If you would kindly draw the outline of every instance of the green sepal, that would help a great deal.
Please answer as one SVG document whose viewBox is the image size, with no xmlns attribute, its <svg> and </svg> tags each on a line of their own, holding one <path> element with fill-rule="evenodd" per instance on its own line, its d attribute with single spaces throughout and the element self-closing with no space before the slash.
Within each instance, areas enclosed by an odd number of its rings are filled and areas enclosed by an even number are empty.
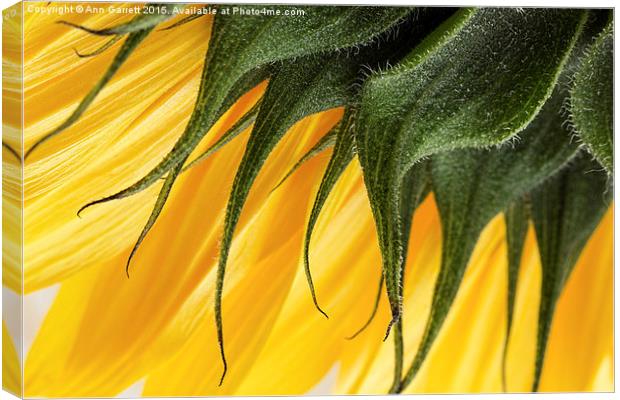
<svg viewBox="0 0 620 400">
<path fill-rule="evenodd" d="M 265 94 L 244 154 L 235 176 L 227 207 L 224 225 L 224 231 L 220 246 L 220 252 L 216 282 L 216 293 L 215 310 L 218 335 L 224 367 L 223 378 L 227 370 L 223 347 L 223 328 L 221 312 L 221 302 L 227 259 L 235 229 L 250 189 L 257 175 L 268 156 L 291 126 L 304 117 L 349 103 L 353 97 L 352 84 L 358 73 L 359 65 L 347 57 L 336 57 L 328 55 L 320 58 L 309 57 L 282 66 L 270 81 Z"/>
<path fill-rule="evenodd" d="M 580 66 L 574 75 L 570 98 L 570 104 L 571 120 L 576 132 L 589 150 L 609 173 L 613 173 L 613 56 L 613 21 L 609 24 L 586 51 Z"/>
<path fill-rule="evenodd" d="M 252 125 L 255 121 L 260 109 L 261 100 L 259 100 L 255 105 L 233 124 L 230 129 L 225 132 L 218 140 L 193 160 L 186 165 L 181 171 L 184 172 L 197 165 L 219 150 Z"/>
<path fill-rule="evenodd" d="M 402 190 L 400 194 L 400 216 L 401 235 L 404 251 L 400 266 L 400 278 L 402 283 L 399 286 L 398 297 L 401 302 L 404 297 L 404 291 L 405 268 L 408 255 L 407 251 L 409 244 L 412 224 L 415 211 L 427 196 L 431 189 L 431 182 L 430 163 L 426 160 L 422 160 L 410 168 L 404 177 L 403 182 Z M 399 393 L 402 388 L 402 375 L 404 364 L 404 356 L 403 319 L 402 315 L 395 324 L 394 333 L 394 350 L 395 358 L 393 380 L 389 393 Z M 389 333 L 390 327 L 387 328 Z"/>
<path fill-rule="evenodd" d="M 154 27 L 152 27 L 129 34 L 108 68 L 104 74 L 88 93 L 81 101 L 77 107 L 73 112 L 65 121 L 52 131 L 46 134 L 36 142 L 25 153 L 24 159 L 27 159 L 33 152 L 37 148 L 41 145 L 62 132 L 77 122 L 83 114 L 124 63 L 137 47 L 149 34 Z"/>
<path fill-rule="evenodd" d="M 296 171 L 306 162 L 321 153 L 325 150 L 329 148 L 334 146 L 336 142 L 336 137 L 339 130 L 339 125 L 330 130 L 329 132 L 319 139 L 315 145 L 302 156 L 274 187 L 273 191 L 279 187 Z"/>
<path fill-rule="evenodd" d="M 311 273 L 309 257 L 309 247 L 313 231 L 322 209 L 327 200 L 329 195 L 343 172 L 353 159 L 354 155 L 354 141 L 353 126 L 356 113 L 348 108 L 343 118 L 339 124 L 334 150 L 328 164 L 322 179 L 313 204 L 306 228 L 303 246 L 303 251 L 304 269 L 308 284 L 314 304 L 318 311 L 328 318 L 328 316 L 321 308 L 318 303 Z"/>
<path fill-rule="evenodd" d="M 503 9 L 481 8 L 460 10 L 445 22 L 393 68 L 370 77 L 363 87 L 357 138 L 358 152 L 377 229 L 393 323 L 397 322 L 402 312 L 398 292 L 401 283 L 400 266 L 404 251 L 399 214 L 399 200 L 404 175 L 414 163 L 426 156 L 442 151 L 471 146 L 487 146 L 501 143 L 525 127 L 534 117 L 550 95 L 585 20 L 585 11 L 563 9 Z"/>
<path fill-rule="evenodd" d="M 562 126 L 560 111 L 563 98 L 560 89 L 547 103 L 534 122 L 521 133 L 518 142 L 502 144 L 499 148 L 483 149 L 462 149 L 435 155 L 431 158 L 433 187 L 442 225 L 442 259 L 439 275 L 436 282 L 431 309 L 424 335 L 415 358 L 404 380 L 403 388 L 411 382 L 424 361 L 454 301 L 471 255 L 481 232 L 491 219 L 534 187 L 560 169 L 577 152 L 577 146 L 570 142 L 568 133 Z"/>
<path fill-rule="evenodd" d="M 131 261 L 136 252 L 150 230 L 158 218 L 167 200 L 173 185 L 179 175 L 200 163 L 216 152 L 250 126 L 254 121 L 260 107 L 260 101 L 259 101 L 245 114 L 226 132 L 217 141 L 201 154 L 188 164 L 184 166 L 185 160 L 178 164 L 168 172 L 155 204 L 147 222 L 131 251 L 126 264 L 126 272 L 129 277 L 129 269 Z"/>
<path fill-rule="evenodd" d="M 392 7 L 296 7 L 306 13 L 302 16 L 292 17 L 282 13 L 291 11 L 291 6 L 272 6 L 273 11 L 280 10 L 283 15 L 270 17 L 247 15 L 241 18 L 218 14 L 215 18 L 199 89 L 193 112 L 184 132 L 167 155 L 145 176 L 130 186 L 116 193 L 85 205 L 80 211 L 89 206 L 127 197 L 142 191 L 156 182 L 167 172 L 193 151 L 221 115 L 243 94 L 270 74 L 275 63 L 313 55 L 317 57 L 331 51 L 341 51 L 369 43 L 393 29 L 411 12 L 412 8 Z M 251 6 L 238 6 L 243 9 Z"/>
<path fill-rule="evenodd" d="M 118 42 L 125 36 L 121 35 L 116 35 L 111 38 L 98 48 L 93 51 L 87 53 L 83 53 L 74 48 L 74 51 L 77 56 L 81 58 L 88 58 L 96 56 L 104 52 Z"/>
<path fill-rule="evenodd" d="M 160 214 L 163 209 L 171 191 L 174 183 L 181 172 L 183 164 L 181 163 L 170 170 L 159 193 L 148 220 L 132 249 L 126 263 L 126 273 L 129 278 L 129 270 L 131 262 L 139 247 L 157 220 Z"/>
<path fill-rule="evenodd" d="M 117 200 L 132 196 L 148 188 L 168 172 L 169 168 L 174 167 L 180 162 L 185 162 L 192 151 L 186 153 L 178 154 L 169 153 L 165 158 L 170 159 L 174 158 L 174 162 L 170 165 L 163 161 L 159 164 L 145 176 L 133 184 L 112 195 L 107 196 L 100 199 L 89 202 L 80 208 L 77 213 L 79 217 L 81 212 L 90 207 L 99 204 L 105 203 L 113 200 Z M 236 83 L 231 90 L 230 94 L 225 98 L 218 113 L 218 119 L 233 104 L 235 99 L 254 87 L 268 76 L 269 68 L 261 68 L 252 74 L 248 74 Z M 220 147 L 227 143 L 228 141 L 220 139 L 216 144 Z"/>
</svg>

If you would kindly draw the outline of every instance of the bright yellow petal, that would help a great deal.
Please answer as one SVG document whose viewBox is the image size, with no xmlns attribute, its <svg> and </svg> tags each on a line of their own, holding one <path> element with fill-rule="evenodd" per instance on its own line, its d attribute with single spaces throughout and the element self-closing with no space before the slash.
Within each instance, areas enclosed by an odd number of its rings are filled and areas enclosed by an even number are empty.
<svg viewBox="0 0 620 400">
<path fill-rule="evenodd" d="M 300 268 L 298 253 L 301 245 L 305 214 L 299 211 L 307 208 L 310 197 L 321 176 L 321 171 L 327 160 L 319 158 L 311 161 L 268 198 L 247 228 L 237 234 L 229 262 L 230 268 L 227 275 L 223 314 L 226 351 L 229 367 L 223 386 L 217 387 L 222 371 L 212 309 L 208 308 L 198 327 L 178 353 L 163 366 L 150 375 L 144 390 L 144 396 L 176 396 L 223 395 L 232 393 L 249 371 L 272 328 L 274 322 L 290 289 L 293 278 Z M 204 299 L 212 300 L 214 288 L 214 273 L 211 274 L 205 287 L 196 292 Z"/>
<path fill-rule="evenodd" d="M 21 396 L 22 383 L 21 378 L 21 367 L 18 355 L 12 340 L 3 321 L 2 326 L 2 383 L 3 389 L 17 396 Z"/>
<path fill-rule="evenodd" d="M 499 390 L 499 366 L 504 321 L 502 317 L 504 310 L 505 287 L 507 286 L 505 264 L 504 225 L 501 217 L 497 217 L 484 230 L 474 250 L 461 287 L 447 318 L 444 326 L 417 377 L 406 392 L 411 393 L 464 392 L 490 392 Z"/>
<path fill-rule="evenodd" d="M 584 250 L 559 300 L 554 318 L 540 387 L 541 391 L 614 391 L 613 361 L 613 206 L 608 211 Z"/>
<path fill-rule="evenodd" d="M 495 389 L 494 380 L 488 378 L 493 373 L 493 365 L 497 363 L 497 344 L 502 340 L 501 319 L 496 318 L 503 304 L 496 300 L 502 290 L 502 270 L 498 269 L 493 261 L 502 255 L 503 226 L 500 219 L 496 219 L 484 231 L 475 249 L 461 288 L 442 330 L 418 376 L 405 392 L 418 393 L 490 391 Z M 410 364 L 422 336 L 432 297 L 432 291 L 440 260 L 439 219 L 434 219 L 434 250 L 421 250 L 428 254 L 416 260 L 416 251 L 412 252 L 412 264 L 408 265 L 405 289 L 405 311 L 404 322 L 406 365 Z M 392 344 L 388 341 L 377 348 L 377 352 L 369 368 L 357 378 L 357 385 L 344 390 L 361 393 L 386 393 L 392 381 L 394 357 Z M 423 249 L 426 235 L 417 235 L 414 229 L 412 241 L 421 240 Z M 485 343 L 484 348 L 479 347 L 481 342 Z"/>
<path fill-rule="evenodd" d="M 80 269 L 91 266 L 95 259 L 111 259 L 123 253 L 134 241 L 149 213 L 144 204 L 153 202 L 157 187 L 122 202 L 96 207 L 85 212 L 81 220 L 75 213 L 85 203 L 113 193 L 136 181 L 150 170 L 171 147 L 184 128 L 192 109 L 210 33 L 210 18 L 203 18 L 172 30 L 153 32 L 139 47 L 79 121 L 61 135 L 45 143 L 29 158 L 25 171 L 25 256 L 26 272 L 25 291 L 29 292 L 62 280 Z M 81 48 L 94 40 L 91 35 L 64 26 L 65 33 L 81 43 L 65 42 L 65 35 L 38 50 L 47 56 L 42 57 L 34 50 L 27 64 L 25 90 L 27 114 L 25 118 L 25 147 L 29 148 L 35 140 L 58 125 L 69 115 L 107 67 L 116 50 L 112 49 L 97 57 L 79 59 L 73 54 L 72 43 Z M 34 44 L 46 37 L 54 37 L 53 32 L 63 27 L 50 20 L 40 21 L 38 16 L 25 31 L 26 43 Z M 111 19 L 95 16 L 83 22 L 98 27 Z"/>
<path fill-rule="evenodd" d="M 542 272 L 534 228 L 531 221 L 524 245 L 519 274 L 514 313 L 514 317 L 507 356 L 507 392 L 530 392 L 534 374 L 538 319 L 538 314 L 540 299 L 540 288 L 542 277 Z M 503 267 L 507 270 L 507 266 Z"/>
<path fill-rule="evenodd" d="M 310 248 L 310 261 L 319 303 L 331 318 L 325 319 L 313 305 L 303 270 L 298 260 L 297 274 L 271 333 L 252 368 L 236 391 L 236 395 L 302 394 L 312 388 L 331 368 L 347 342 L 344 338 L 356 330 L 360 324 L 360 315 L 365 316 L 374 295 L 374 289 L 381 273 L 380 258 L 375 235 L 374 226 L 365 190 L 363 189 L 359 165 L 354 161 L 341 177 L 319 219 Z M 292 255 L 299 260 L 301 244 Z M 373 288 L 372 292 L 368 291 L 369 283 Z"/>
<path fill-rule="evenodd" d="M 204 163 L 182 177 L 158 221 L 139 251 L 132 265 L 131 280 L 124 276 L 125 254 L 111 259 L 93 260 L 93 266 L 67 280 L 63 285 L 27 357 L 26 394 L 33 396 L 104 396 L 115 395 L 174 354 L 203 320 L 214 321 L 210 315 L 213 296 L 213 266 L 217 258 L 219 237 L 221 233 L 224 211 L 234 173 L 243 151 L 247 132 Z M 287 168 L 310 147 L 339 119 L 342 111 L 337 111 L 309 118 L 297 125 L 276 150 L 259 176 L 256 187 L 252 190 L 237 231 L 242 233 L 248 226 L 265 225 L 267 220 L 286 205 L 292 218 L 298 212 L 295 198 L 307 203 L 308 193 L 301 190 L 297 198 L 278 194 L 281 204 L 267 209 L 264 219 L 256 219 L 256 215 Z M 233 251 L 251 260 L 267 260 L 275 249 L 302 225 L 287 225 L 283 218 L 276 238 L 251 235 L 252 247 L 243 247 L 248 240 L 234 243 Z M 245 262 L 231 267 L 227 283 L 234 288 L 243 275 Z M 320 177 L 315 169 L 311 171 L 315 178 L 303 183 L 309 186 Z M 245 317 L 244 310 L 235 309 L 233 302 L 224 302 Z M 219 367 L 219 356 L 210 361 Z M 228 329 L 234 329 L 234 324 L 227 324 Z M 217 348 L 215 339 L 210 345 Z"/>
<path fill-rule="evenodd" d="M 501 360 L 506 320 L 506 251 L 503 222 L 496 218 L 481 237 L 452 310 L 425 364 L 415 381 L 406 391 L 412 393 L 473 393 L 501 391 Z M 543 379 L 543 390 L 587 391 L 612 389 L 612 350 L 611 275 L 612 269 L 611 210 L 585 250 L 559 303 L 546 361 Z M 508 355 L 508 391 L 530 391 L 534 367 L 537 317 L 541 274 L 539 257 L 532 227 L 530 227 L 525 245 L 520 274 L 514 322 Z M 393 349 L 390 345 L 377 345 L 375 340 L 363 342 L 344 359 L 335 393 L 385 393 L 392 377 Z M 426 270 L 430 279 L 419 278 L 409 272 L 405 288 L 405 341 L 406 355 L 417 347 L 427 313 L 434 276 L 428 262 L 419 267 L 415 261 L 411 268 L 419 274 Z M 598 293 L 589 297 L 584 302 L 584 293 Z M 608 307 L 607 311 L 601 311 L 601 307 Z"/>
<path fill-rule="evenodd" d="M 22 218 L 21 198 L 22 190 L 20 182 L 21 178 L 20 167 L 15 157 L 6 150 L 3 150 L 2 171 L 2 274 L 3 286 L 15 292 L 19 293 L 22 288 Z"/>
<path fill-rule="evenodd" d="M 431 194 L 415 213 L 412 228 L 412 236 L 409 244 L 407 265 L 405 275 L 405 312 L 407 348 L 410 349 L 410 343 L 413 339 L 417 344 L 422 334 L 423 320 L 428 313 L 435 279 L 438 271 L 441 253 L 441 233 L 439 218 L 433 196 Z M 385 343 L 381 341 L 385 333 L 390 314 L 386 296 L 382 294 L 379 312 L 371 325 L 355 339 L 343 343 L 344 349 L 337 384 L 334 391 L 338 393 L 360 393 L 385 394 L 391 384 L 393 363 L 393 340 L 391 336 Z M 366 290 L 368 297 L 364 304 L 365 308 L 359 313 L 358 326 L 362 325 L 366 316 L 369 312 L 373 300 L 371 297 L 376 289 L 372 282 L 366 279 Z M 366 385 L 365 380 L 370 378 L 373 383 Z M 411 301 L 413 296 L 424 301 Z"/>
<path fill-rule="evenodd" d="M 3 59 L 2 98 L 3 117 L 2 122 L 2 140 L 17 152 L 21 152 L 22 120 L 22 98 L 21 94 L 22 78 L 22 67 L 21 50 L 23 41 L 21 37 L 22 25 L 21 21 L 22 11 L 20 3 L 3 10 L 3 27 L 2 32 L 3 38 L 2 55 Z M 2 157 L 2 265 L 3 272 L 2 277 L 3 285 L 16 292 L 20 292 L 22 285 L 22 242 L 21 227 L 22 177 L 20 161 L 12 153 L 3 146 Z"/>
</svg>

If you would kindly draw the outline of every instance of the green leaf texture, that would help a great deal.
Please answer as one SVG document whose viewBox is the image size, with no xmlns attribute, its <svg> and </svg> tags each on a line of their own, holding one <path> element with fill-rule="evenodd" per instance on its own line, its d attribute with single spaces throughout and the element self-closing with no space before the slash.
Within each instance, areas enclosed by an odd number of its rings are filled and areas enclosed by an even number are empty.
<svg viewBox="0 0 620 400">
<path fill-rule="evenodd" d="M 358 7 L 335 8 L 331 7 L 301 7 L 297 9 L 304 11 L 304 15 L 294 17 L 272 16 L 245 16 L 241 18 L 218 14 L 215 19 L 200 86 L 192 115 L 184 132 L 164 159 L 146 175 L 132 185 L 114 194 L 87 204 L 84 208 L 97 204 L 127 197 L 146 189 L 182 160 L 186 158 L 223 113 L 243 94 L 270 75 L 271 66 L 275 63 L 323 53 L 355 47 L 371 42 L 397 25 L 412 10 L 408 8 Z M 274 10 L 289 10 L 290 6 L 273 6 Z"/>
<path fill-rule="evenodd" d="M 431 190 L 431 180 L 430 163 L 424 160 L 411 167 L 403 179 L 403 183 L 399 205 L 400 209 L 399 216 L 401 223 L 401 230 L 400 234 L 403 241 L 403 247 L 405 251 L 401 260 L 399 273 L 403 283 L 407 258 L 407 250 L 411 234 L 411 228 L 415 211 Z M 404 366 L 404 325 L 402 316 L 395 324 L 394 335 L 394 349 L 395 357 L 393 381 L 390 389 L 390 393 L 397 393 L 401 391 L 402 387 L 402 374 Z M 404 295 L 404 284 L 400 284 L 398 294 L 399 299 L 402 299 Z"/>
<path fill-rule="evenodd" d="M 570 98 L 572 121 L 577 133 L 590 151 L 607 171 L 613 174 L 613 37 L 613 26 L 611 22 L 586 52 L 581 65 L 575 74 Z"/>
<path fill-rule="evenodd" d="M 227 207 L 219 258 L 216 291 L 216 321 L 218 328 L 218 337 L 222 351 L 222 357 L 224 361 L 224 375 L 226 368 L 223 346 L 223 327 L 221 311 L 221 301 L 227 260 L 234 232 L 249 191 L 262 166 L 271 152 L 292 125 L 306 116 L 346 104 L 350 101 L 352 94 L 350 89 L 359 69 L 359 65 L 344 58 L 330 56 L 305 58 L 282 67 L 271 80 L 265 94 L 244 154 L 236 173 Z"/>
<path fill-rule="evenodd" d="M 401 284 L 400 267 L 404 251 L 399 214 L 399 199 L 404 175 L 416 161 L 435 153 L 461 147 L 494 145 L 502 142 L 523 128 L 534 117 L 550 94 L 585 20 L 585 12 L 576 10 L 540 9 L 521 10 L 484 8 L 460 10 L 418 46 L 398 65 L 367 80 L 363 92 L 357 135 L 359 156 L 378 233 L 386 285 L 394 323 L 400 318 L 402 306 L 397 290 Z"/>
<path fill-rule="evenodd" d="M 404 380 L 405 385 L 411 382 L 425 359 L 454 301 L 471 255 L 480 233 L 491 219 L 556 171 L 570 159 L 577 151 L 576 145 L 570 143 L 568 134 L 561 126 L 558 120 L 562 99 L 559 92 L 546 106 L 535 122 L 526 129 L 516 143 L 507 143 L 496 149 L 465 149 L 437 154 L 431 160 L 433 186 L 442 226 L 442 261 L 433 296 L 431 310 L 423 338 L 413 363 Z"/>
</svg>

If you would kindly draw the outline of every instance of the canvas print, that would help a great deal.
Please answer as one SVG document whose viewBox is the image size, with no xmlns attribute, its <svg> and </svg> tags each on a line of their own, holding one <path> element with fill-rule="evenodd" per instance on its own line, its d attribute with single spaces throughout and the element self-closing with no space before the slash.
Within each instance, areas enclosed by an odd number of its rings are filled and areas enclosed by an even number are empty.
<svg viewBox="0 0 620 400">
<path fill-rule="evenodd" d="M 101 397 L 528 392 L 614 392 L 613 251 L 613 13 L 611 9 L 305 5 L 66 2 L 21 2 L 3 11 L 3 388 L 19 396 L 43 398 Z"/>
</svg>

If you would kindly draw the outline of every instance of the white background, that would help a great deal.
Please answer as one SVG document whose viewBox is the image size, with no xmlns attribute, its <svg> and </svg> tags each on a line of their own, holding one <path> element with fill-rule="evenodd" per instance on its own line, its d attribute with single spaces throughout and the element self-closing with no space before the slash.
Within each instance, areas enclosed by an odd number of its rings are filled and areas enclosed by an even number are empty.
<svg viewBox="0 0 620 400">
<path fill-rule="evenodd" d="M 360 0 L 343 0 L 321 1 L 314 0 L 292 1 L 252 0 L 231 0 L 227 1 L 211 1 L 211 3 L 289 4 L 336 4 L 340 5 L 361 4 L 400 5 L 420 5 L 429 6 L 433 5 L 448 6 L 480 6 L 551 7 L 574 7 L 578 8 L 615 7 L 614 1 L 606 0 L 591 0 L 585 1 L 581 0 L 547 1 L 534 0 L 520 1 L 480 0 L 464 1 L 460 0 L 438 1 L 395 0 L 384 1 Z M 568 399 L 606 399 L 615 398 L 616 394 L 598 393 L 589 394 L 492 394 L 470 395 L 418 395 L 412 396 L 400 395 L 404 398 L 413 398 L 423 400 L 427 399 L 440 400 L 446 399 L 453 400 L 478 398 L 483 399 L 493 399 L 497 398 L 509 400 L 524 399 Z M 0 5 L 2 9 L 17 3 L 13 0 L 0 0 Z M 392 396 L 356 396 L 356 398 L 366 398 L 380 400 L 387 399 Z M 618 382 L 618 352 L 615 352 L 615 382 Z M 5 392 L 0 392 L 0 400 L 16 399 L 15 397 Z M 614 294 L 615 304 L 615 320 L 617 320 L 619 310 L 616 296 Z M 615 76 L 618 76 L 618 57 L 616 52 L 615 57 Z M 614 118 L 616 129 L 619 113 L 616 107 Z M 304 399 L 322 399 L 325 397 L 315 396 L 304 396 Z M 618 142 L 614 139 L 614 154 L 618 154 Z M 618 287 L 618 275 L 614 274 L 614 287 Z M 346 398 L 348 396 L 329 396 L 333 400 Z M 168 0 L 167 2 L 188 3 L 192 1 Z M 614 229 L 618 222 L 618 215 L 614 215 Z M 618 198 L 617 187 L 614 185 L 614 197 Z M 615 236 L 615 248 L 618 248 L 619 239 Z M 617 348 L 618 342 L 616 334 L 615 339 L 615 348 Z M 614 20 L 617 20 L 617 13 L 614 9 Z M 614 84 L 614 89 L 617 89 L 617 80 Z M 284 399 L 288 399 L 293 397 L 278 397 Z M 252 399 L 250 396 L 245 399 Z M 0 108 L 0 118 L 2 112 Z"/>
</svg>

